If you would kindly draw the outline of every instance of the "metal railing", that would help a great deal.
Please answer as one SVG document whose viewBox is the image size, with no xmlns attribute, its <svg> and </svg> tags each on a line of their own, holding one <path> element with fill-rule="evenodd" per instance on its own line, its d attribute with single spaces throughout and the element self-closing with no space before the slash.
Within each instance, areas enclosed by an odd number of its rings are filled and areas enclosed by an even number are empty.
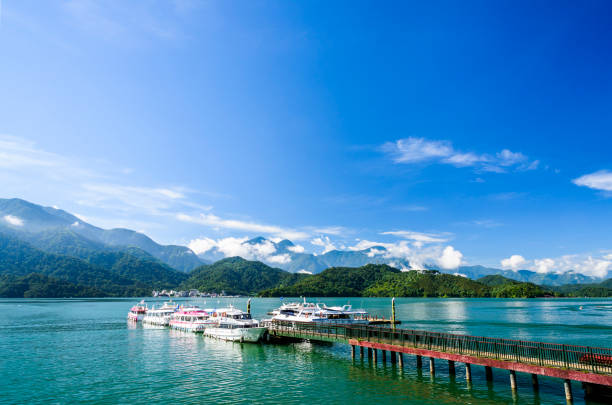
<svg viewBox="0 0 612 405">
<path fill-rule="evenodd" d="M 612 349 L 571 345 L 493 338 L 454 334 L 362 325 L 342 325 L 315 323 L 311 324 L 288 322 L 273 322 L 267 325 L 271 330 L 289 333 L 295 335 L 297 331 L 302 336 L 307 335 L 313 340 L 324 337 L 348 341 L 349 339 L 436 351 L 456 354 L 495 359 L 548 367 L 570 369 L 601 374 L 612 374 Z"/>
</svg>

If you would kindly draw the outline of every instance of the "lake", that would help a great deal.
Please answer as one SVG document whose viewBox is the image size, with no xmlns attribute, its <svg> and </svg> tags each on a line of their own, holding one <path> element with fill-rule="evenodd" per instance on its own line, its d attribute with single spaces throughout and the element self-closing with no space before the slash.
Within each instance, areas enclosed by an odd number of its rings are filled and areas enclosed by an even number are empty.
<svg viewBox="0 0 612 405">
<path fill-rule="evenodd" d="M 168 403 L 327 403 L 376 404 L 395 403 L 422 404 L 565 403 L 562 380 L 540 377 L 540 394 L 534 394 L 529 375 L 518 373 L 518 396 L 513 398 L 509 385 L 508 371 L 494 369 L 494 384 L 487 384 L 482 367 L 472 366 L 473 381 L 470 388 L 465 382 L 463 365 L 458 363 L 456 379 L 448 376 L 446 364 L 439 360 L 435 377 L 431 378 L 426 368 L 417 370 L 414 356 L 405 355 L 404 370 L 381 362 L 374 366 L 366 360 L 350 360 L 350 346 L 306 343 L 277 345 L 231 343 L 166 329 L 145 328 L 126 322 L 128 309 L 140 299 L 0 299 L 0 403 L 7 403 Z M 612 346 L 612 301 L 603 299 L 426 299 L 396 299 L 397 317 L 405 328 L 527 340 L 607 347 Z M 351 304 L 388 319 L 391 314 L 391 300 L 384 298 L 321 298 L 321 302 L 331 305 Z M 279 298 L 253 298 L 252 315 L 260 319 L 280 304 Z M 246 310 L 246 299 L 200 299 L 188 300 L 204 307 L 221 307 L 230 303 Z M 575 403 L 584 403 L 581 385 L 574 382 Z M 147 299 L 148 303 L 162 303 L 163 299 Z"/>
</svg>

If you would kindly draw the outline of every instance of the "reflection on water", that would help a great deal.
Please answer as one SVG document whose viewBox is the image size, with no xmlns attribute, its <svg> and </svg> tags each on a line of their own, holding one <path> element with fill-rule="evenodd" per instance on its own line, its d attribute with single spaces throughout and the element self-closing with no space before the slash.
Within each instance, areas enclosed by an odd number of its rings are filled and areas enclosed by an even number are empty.
<svg viewBox="0 0 612 405">
<path fill-rule="evenodd" d="M 486 384 L 482 367 L 472 367 L 473 383 L 468 386 L 463 365 L 457 363 L 457 376 L 451 379 L 444 362 L 436 361 L 436 375 L 432 379 L 427 369 L 417 369 L 414 356 L 404 356 L 405 368 L 383 363 L 374 364 L 358 355 L 353 362 L 347 345 L 301 343 L 278 345 L 233 343 L 206 338 L 201 335 L 128 322 L 125 318 L 129 307 L 139 300 L 114 299 L 110 300 L 0 300 L 0 379 L 4 382 L 2 400 L 9 403 L 76 402 L 121 403 L 141 402 L 156 403 L 176 402 L 181 403 L 324 403 L 379 404 L 396 402 L 428 404 L 564 403 L 562 385 L 560 380 L 541 378 L 539 395 L 534 394 L 528 375 L 518 374 L 518 398 L 513 398 L 508 386 L 508 372 L 495 369 L 493 384 Z M 397 299 L 397 317 L 404 322 L 401 327 L 488 336 L 608 346 L 612 340 L 612 306 L 607 300 L 523 300 Z M 348 302 L 388 318 L 391 314 L 390 299 L 327 299 L 322 300 L 331 306 Z M 253 316 L 260 318 L 280 304 L 280 299 L 256 299 L 252 301 Z M 246 299 L 210 300 L 198 300 L 200 306 L 224 306 L 231 303 L 240 308 L 246 307 Z M 579 384 L 573 388 L 579 401 L 582 391 Z"/>
</svg>

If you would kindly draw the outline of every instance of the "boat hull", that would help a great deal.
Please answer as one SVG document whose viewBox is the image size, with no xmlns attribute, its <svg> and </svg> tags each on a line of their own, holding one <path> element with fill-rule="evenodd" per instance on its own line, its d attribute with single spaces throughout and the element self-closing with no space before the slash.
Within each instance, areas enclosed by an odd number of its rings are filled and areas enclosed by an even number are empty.
<svg viewBox="0 0 612 405">
<path fill-rule="evenodd" d="M 127 318 L 129 321 L 138 322 L 142 321 L 144 317 L 144 314 L 138 314 L 138 315 L 131 313 L 129 313 L 127 317 Z"/>
<path fill-rule="evenodd" d="M 169 317 L 165 318 L 155 317 L 156 318 L 144 316 L 143 321 L 142 319 L 143 324 L 148 324 L 158 326 L 168 326 L 170 321 Z"/>
<path fill-rule="evenodd" d="M 203 323 L 197 322 L 199 323 L 180 321 L 174 321 L 170 320 L 169 325 L 172 329 L 175 329 L 190 332 L 198 333 L 202 333 L 208 328 L 214 325 L 213 323 Z"/>
<path fill-rule="evenodd" d="M 263 327 L 239 328 L 235 328 L 231 329 L 227 328 L 210 327 L 203 332 L 207 336 L 229 341 L 249 342 L 256 343 L 262 338 L 267 328 Z"/>
</svg>

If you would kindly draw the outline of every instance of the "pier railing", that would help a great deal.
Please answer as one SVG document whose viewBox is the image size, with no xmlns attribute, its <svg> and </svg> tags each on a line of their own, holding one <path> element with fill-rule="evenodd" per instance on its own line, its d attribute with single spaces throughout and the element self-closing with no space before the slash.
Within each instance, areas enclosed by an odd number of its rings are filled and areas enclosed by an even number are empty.
<svg viewBox="0 0 612 405">
<path fill-rule="evenodd" d="M 562 368 L 608 375 L 612 374 L 612 349 L 581 346 L 484 337 L 434 332 L 361 325 L 346 325 L 304 324 L 289 322 L 275 322 L 269 325 L 270 329 L 281 332 L 285 331 L 295 336 L 296 332 L 301 336 L 311 336 L 312 339 L 323 338 L 348 341 L 350 339 L 408 347 L 515 362 L 546 367 Z"/>
</svg>

